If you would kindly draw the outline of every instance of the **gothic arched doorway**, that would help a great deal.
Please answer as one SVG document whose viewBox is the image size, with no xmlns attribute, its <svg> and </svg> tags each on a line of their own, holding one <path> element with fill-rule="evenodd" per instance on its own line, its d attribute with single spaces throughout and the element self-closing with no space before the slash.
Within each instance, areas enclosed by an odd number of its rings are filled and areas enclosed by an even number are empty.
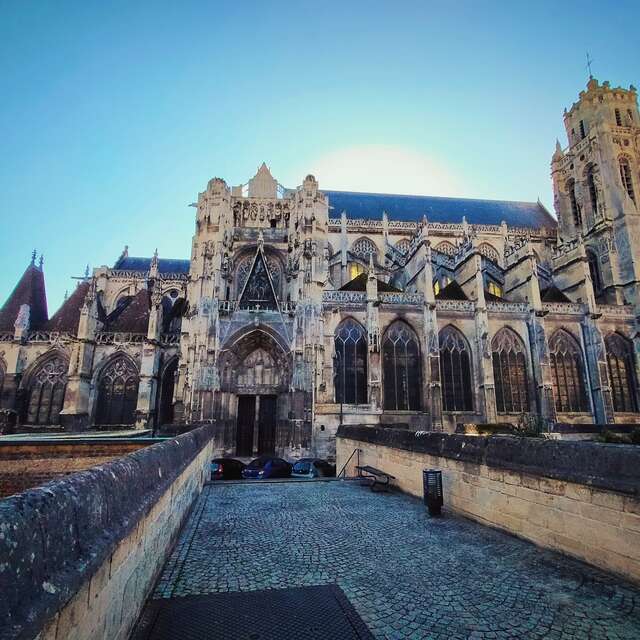
<svg viewBox="0 0 640 640">
<path fill-rule="evenodd" d="M 279 341 L 264 330 L 255 330 L 235 342 L 221 353 L 219 370 L 222 392 L 232 399 L 227 404 L 235 407 L 235 424 L 233 442 L 226 443 L 235 447 L 235 455 L 248 456 L 275 453 L 278 443 L 278 424 L 288 412 L 288 394 L 291 368 L 289 355 Z"/>
</svg>

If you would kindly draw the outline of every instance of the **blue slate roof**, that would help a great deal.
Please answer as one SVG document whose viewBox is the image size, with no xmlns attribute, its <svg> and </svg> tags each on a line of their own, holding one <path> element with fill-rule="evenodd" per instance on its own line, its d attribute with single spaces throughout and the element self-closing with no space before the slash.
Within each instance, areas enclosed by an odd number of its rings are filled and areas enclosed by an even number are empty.
<svg viewBox="0 0 640 640">
<path fill-rule="evenodd" d="M 354 219 L 381 219 L 383 211 L 386 211 L 390 220 L 407 221 L 419 221 L 425 214 L 430 222 L 453 223 L 461 223 L 463 215 L 470 224 L 500 225 L 503 220 L 511 227 L 526 227 L 533 228 L 548 227 L 555 228 L 558 222 L 540 203 L 426 196 L 418 196 L 366 193 L 338 191 L 322 191 L 329 197 L 330 217 L 339 217 L 342 211 L 346 211 L 348 217 Z"/>
<path fill-rule="evenodd" d="M 127 256 L 118 260 L 113 267 L 114 269 L 146 272 L 150 270 L 151 258 L 139 257 L 131 257 Z M 158 258 L 158 268 L 160 273 L 188 273 L 190 266 L 190 260 Z"/>
</svg>

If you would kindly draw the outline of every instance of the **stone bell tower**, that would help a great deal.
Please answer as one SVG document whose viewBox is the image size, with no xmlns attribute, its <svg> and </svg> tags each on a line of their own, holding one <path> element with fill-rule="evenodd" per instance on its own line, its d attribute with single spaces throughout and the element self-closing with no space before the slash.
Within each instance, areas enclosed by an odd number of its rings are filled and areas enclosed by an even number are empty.
<svg viewBox="0 0 640 640">
<path fill-rule="evenodd" d="M 551 165 L 554 190 L 554 202 L 559 221 L 559 237 L 561 244 L 578 244 L 588 266 L 585 281 L 590 280 L 597 303 L 620 304 L 627 303 L 640 304 L 640 143 L 640 116 L 638 110 L 636 88 L 612 88 L 608 81 L 601 84 L 591 76 L 586 91 L 581 91 L 578 101 L 563 115 L 569 145 L 564 151 L 557 142 Z"/>
</svg>

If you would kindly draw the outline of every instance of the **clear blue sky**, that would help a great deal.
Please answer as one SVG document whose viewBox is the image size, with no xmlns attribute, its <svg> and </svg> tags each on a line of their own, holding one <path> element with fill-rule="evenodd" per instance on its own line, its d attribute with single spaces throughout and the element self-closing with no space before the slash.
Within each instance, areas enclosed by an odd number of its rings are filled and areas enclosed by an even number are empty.
<svg viewBox="0 0 640 640">
<path fill-rule="evenodd" d="M 592 52 L 595 77 L 619 85 L 640 84 L 640 2 L 621 0 L 617 2 L 373 2 L 256 2 L 0 0 L 0 213 L 0 305 L 26 267 L 32 248 L 44 253 L 50 315 L 86 265 L 113 264 L 126 243 L 132 255 L 150 255 L 157 246 L 161 257 L 189 257 L 195 210 L 187 206 L 215 175 L 235 185 L 246 181 L 264 159 L 282 184 L 295 187 L 309 171 L 315 171 L 322 187 L 364 189 L 541 201 L 552 208 L 549 162 L 557 136 L 565 144 L 561 114 L 586 84 L 585 50 Z M 371 155 L 372 170 L 350 166 Z M 413 157 L 421 170 L 411 170 Z"/>
</svg>

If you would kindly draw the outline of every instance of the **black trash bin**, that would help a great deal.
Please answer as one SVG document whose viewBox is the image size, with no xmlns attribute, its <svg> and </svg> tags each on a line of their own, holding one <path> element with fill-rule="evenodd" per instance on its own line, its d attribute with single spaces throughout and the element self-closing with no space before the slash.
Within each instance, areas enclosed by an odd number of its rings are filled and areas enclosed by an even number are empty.
<svg viewBox="0 0 640 640">
<path fill-rule="evenodd" d="M 441 515 L 441 508 L 443 504 L 442 473 L 440 470 L 430 469 L 423 469 L 423 495 L 424 503 L 428 508 L 430 516 L 437 516 Z"/>
</svg>

